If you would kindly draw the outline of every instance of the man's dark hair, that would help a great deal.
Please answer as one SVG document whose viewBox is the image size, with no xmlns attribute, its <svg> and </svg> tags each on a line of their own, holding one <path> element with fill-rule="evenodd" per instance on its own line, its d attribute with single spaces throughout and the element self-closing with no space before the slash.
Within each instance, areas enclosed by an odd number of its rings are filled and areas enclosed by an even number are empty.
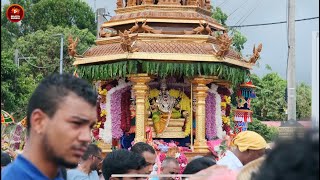
<svg viewBox="0 0 320 180">
<path fill-rule="evenodd" d="M 155 154 L 155 149 L 154 151 L 153 147 L 146 143 L 142 142 L 139 142 L 135 144 L 131 147 L 131 151 L 141 155 L 144 153 L 142 152 L 149 152 L 153 154 Z"/>
<path fill-rule="evenodd" d="M 193 160 L 188 163 L 183 173 L 184 174 L 194 174 L 202 170 L 212 166 L 216 164 L 216 163 L 212 158 L 206 157 L 200 157 L 202 158 L 198 158 Z"/>
<path fill-rule="evenodd" d="M 285 140 L 280 140 L 276 142 L 274 147 L 266 157 L 265 161 L 262 164 L 258 172 L 252 179 L 257 180 L 286 180 L 305 179 L 303 180 L 319 179 L 319 130 L 306 131 L 303 137 L 299 137 L 297 134 L 294 138 Z"/>
<path fill-rule="evenodd" d="M 89 83 L 82 79 L 75 77 L 70 74 L 63 74 L 61 75 L 56 73 L 49 76 L 42 80 L 33 93 L 29 101 L 27 109 L 27 132 L 29 133 L 31 125 L 30 123 L 30 119 L 32 112 L 36 109 L 40 109 L 50 117 L 52 117 L 56 112 L 61 101 L 67 96 L 71 93 L 75 93 L 78 96 L 82 98 L 87 102 L 93 106 L 96 106 L 97 98 L 97 93 Z"/>
<path fill-rule="evenodd" d="M 95 144 L 89 144 L 87 148 L 87 149 L 82 157 L 82 160 L 87 160 L 90 156 L 90 155 L 94 156 L 98 156 L 98 154 L 102 152 L 102 149 L 100 148 Z"/>
<path fill-rule="evenodd" d="M 129 172 L 129 170 L 139 170 L 145 167 L 146 163 L 145 159 L 140 155 L 136 153 L 123 149 L 119 149 L 109 153 L 103 161 L 102 167 L 102 171 L 103 175 L 106 180 L 109 180 L 112 174 L 125 174 Z"/>
<path fill-rule="evenodd" d="M 8 153 L 4 152 L 1 151 L 1 166 L 6 166 L 12 162 L 10 155 Z"/>
</svg>

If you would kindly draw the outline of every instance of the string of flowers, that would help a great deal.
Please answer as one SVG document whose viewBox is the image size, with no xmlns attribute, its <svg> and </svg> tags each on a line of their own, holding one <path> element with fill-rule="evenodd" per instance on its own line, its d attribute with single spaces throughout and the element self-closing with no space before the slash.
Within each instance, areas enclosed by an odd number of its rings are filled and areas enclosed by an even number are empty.
<svg viewBox="0 0 320 180">
<path fill-rule="evenodd" d="M 100 134 L 100 130 L 101 132 L 104 127 L 104 124 L 106 120 L 106 107 L 105 109 L 106 103 L 106 96 L 108 92 L 104 83 L 100 81 L 97 81 L 95 84 L 99 97 L 97 103 L 97 121 L 95 125 L 92 130 L 93 139 L 95 140 L 99 140 L 101 139 Z"/>
<path fill-rule="evenodd" d="M 123 93 L 121 97 L 121 128 L 123 132 L 129 132 L 130 128 L 131 113 L 130 110 L 130 97 L 131 93 L 129 89 Z"/>
<path fill-rule="evenodd" d="M 223 128 L 222 118 L 221 105 L 221 98 L 217 91 L 218 90 L 218 86 L 215 84 L 211 84 L 211 88 L 208 91 L 214 94 L 215 96 L 215 119 L 216 135 L 219 139 L 222 139 L 223 137 L 223 131 L 222 126 Z"/>
<path fill-rule="evenodd" d="M 126 88 L 124 88 L 114 92 L 111 96 L 111 107 L 110 112 L 111 110 L 112 129 L 112 138 L 119 139 L 121 138 L 123 134 L 123 130 L 121 128 L 121 97 L 124 92 L 128 90 L 127 86 Z"/>
<path fill-rule="evenodd" d="M 206 113 L 206 136 L 208 140 L 210 140 L 216 137 L 217 133 L 217 131 L 215 121 L 215 113 L 216 109 L 215 108 L 216 104 L 215 99 L 215 95 L 213 93 L 209 92 L 208 91 L 208 96 L 206 98 L 206 103 L 205 107 Z"/>
<path fill-rule="evenodd" d="M 100 132 L 101 139 L 106 143 L 112 144 L 112 136 L 113 138 L 112 129 L 113 124 L 112 121 L 112 114 L 114 114 L 115 113 L 111 111 L 111 103 L 113 107 L 113 105 L 111 102 L 111 98 L 113 94 L 117 91 L 130 86 L 133 84 L 130 82 L 126 83 L 119 80 L 119 85 L 109 90 L 106 99 L 106 110 L 111 112 L 107 112 L 106 121 L 104 125 L 104 129 L 101 131 Z"/>
</svg>

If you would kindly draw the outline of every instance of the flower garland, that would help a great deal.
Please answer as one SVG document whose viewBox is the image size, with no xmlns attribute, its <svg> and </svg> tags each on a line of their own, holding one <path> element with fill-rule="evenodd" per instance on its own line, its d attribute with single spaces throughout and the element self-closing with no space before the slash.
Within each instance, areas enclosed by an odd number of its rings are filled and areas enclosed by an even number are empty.
<svg viewBox="0 0 320 180">
<path fill-rule="evenodd" d="M 222 126 L 223 128 L 222 122 L 222 118 L 221 103 L 221 99 L 220 94 L 219 96 L 217 89 L 218 91 L 218 86 L 215 84 L 211 84 L 211 89 L 210 87 L 209 92 L 213 93 L 215 96 L 215 125 L 217 134 L 215 135 L 220 139 L 224 138 L 223 137 L 223 131 Z"/>
<path fill-rule="evenodd" d="M 209 92 L 208 91 L 208 95 L 206 98 L 206 103 L 205 107 L 206 113 L 206 136 L 208 140 L 210 140 L 216 137 L 217 133 L 216 125 L 215 120 L 215 115 L 216 111 L 215 106 L 216 108 L 215 96 L 213 93 Z"/>
<path fill-rule="evenodd" d="M 121 128 L 123 132 L 129 132 L 130 128 L 131 115 L 130 106 L 130 99 L 131 93 L 129 89 L 123 93 L 121 97 Z"/>
<path fill-rule="evenodd" d="M 99 140 L 101 139 L 100 134 L 100 129 L 102 129 L 104 128 L 104 124 L 106 120 L 106 98 L 108 91 L 105 85 L 107 84 L 100 82 L 102 81 L 98 81 L 95 83 L 96 89 L 97 89 L 99 98 L 97 102 L 97 121 L 93 129 L 92 128 L 92 133 L 94 140 Z"/>
<path fill-rule="evenodd" d="M 158 159 L 157 165 L 161 167 L 161 164 L 166 157 L 173 157 L 178 161 L 180 169 L 180 172 L 178 173 L 182 174 L 185 168 L 188 163 L 188 160 L 184 153 L 185 152 L 190 152 L 190 150 L 183 147 L 178 147 L 176 142 L 171 141 L 170 143 L 166 143 L 166 142 L 159 140 L 161 141 L 154 141 L 154 148 L 158 151 L 160 151 L 157 156 L 157 161 Z"/>
<path fill-rule="evenodd" d="M 231 99 L 230 94 L 231 96 L 231 92 L 228 88 L 224 87 L 218 87 L 217 91 L 220 95 L 221 99 L 221 107 L 222 117 L 223 127 L 222 127 L 224 131 L 225 131 L 227 135 L 230 135 L 231 131 L 230 124 L 230 115 L 231 103 Z"/>
<path fill-rule="evenodd" d="M 112 105 L 110 110 L 111 114 L 112 128 L 112 138 L 119 139 L 121 138 L 123 134 L 123 130 L 121 128 L 121 111 L 122 113 L 121 106 L 121 98 L 123 93 L 128 90 L 128 87 L 125 87 L 114 92 L 111 96 L 111 102 L 110 100 L 111 105 Z"/>
<path fill-rule="evenodd" d="M 113 131 L 113 124 L 112 117 L 114 117 L 115 112 L 112 111 L 111 108 L 113 106 L 112 101 L 111 103 L 111 98 L 116 91 L 123 89 L 132 85 L 131 81 L 127 83 L 123 82 L 121 84 L 119 80 L 119 85 L 109 90 L 107 95 L 106 102 L 106 110 L 111 112 L 107 113 L 106 119 L 107 119 L 104 125 L 104 129 L 100 129 L 100 136 L 103 141 L 110 144 L 112 143 L 112 137 L 117 137 L 120 135 L 118 134 L 114 136 L 113 132 L 115 133 L 117 133 Z M 118 129 L 121 129 L 119 126 Z M 120 123 L 116 123 L 119 124 L 120 126 Z M 118 101 L 120 101 L 119 99 Z M 112 104 L 112 106 L 110 105 Z"/>
</svg>

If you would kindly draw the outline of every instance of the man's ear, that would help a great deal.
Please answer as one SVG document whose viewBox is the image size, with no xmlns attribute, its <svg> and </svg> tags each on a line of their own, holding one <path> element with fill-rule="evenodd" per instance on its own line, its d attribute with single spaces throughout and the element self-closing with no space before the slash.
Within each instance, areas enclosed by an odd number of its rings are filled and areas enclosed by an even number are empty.
<svg viewBox="0 0 320 180">
<path fill-rule="evenodd" d="M 43 111 L 39 109 L 35 109 L 32 113 L 30 117 L 31 132 L 32 131 L 33 131 L 37 133 L 37 134 L 41 134 L 46 131 L 46 125 L 48 118 L 48 117 Z"/>
</svg>

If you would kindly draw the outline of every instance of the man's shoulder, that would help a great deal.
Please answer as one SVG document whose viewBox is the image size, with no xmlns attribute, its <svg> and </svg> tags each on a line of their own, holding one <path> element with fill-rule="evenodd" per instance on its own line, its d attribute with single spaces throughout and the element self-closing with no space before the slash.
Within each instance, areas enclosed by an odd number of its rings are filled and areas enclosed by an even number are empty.
<svg viewBox="0 0 320 180">
<path fill-rule="evenodd" d="M 1 180 L 5 180 L 20 179 L 28 179 L 29 176 L 28 175 L 27 171 L 26 171 L 20 167 L 19 166 L 17 163 L 14 162 L 10 164 L 2 169 L 1 174 Z"/>
<path fill-rule="evenodd" d="M 87 178 L 88 176 L 84 173 L 81 171 L 77 169 L 69 169 L 71 170 L 67 170 L 67 179 L 73 180 L 81 178 Z"/>
</svg>

